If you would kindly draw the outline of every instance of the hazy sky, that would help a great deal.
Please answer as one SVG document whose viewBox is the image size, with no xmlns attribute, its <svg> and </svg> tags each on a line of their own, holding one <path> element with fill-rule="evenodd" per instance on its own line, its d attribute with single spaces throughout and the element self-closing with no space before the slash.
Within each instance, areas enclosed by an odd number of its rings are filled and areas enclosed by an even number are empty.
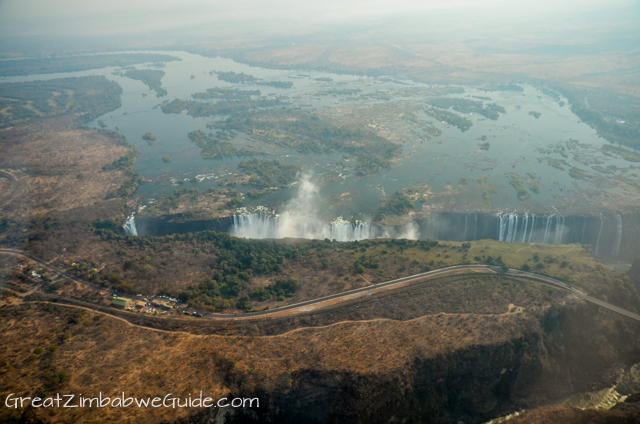
<svg viewBox="0 0 640 424">
<path fill-rule="evenodd" d="M 315 25 L 361 23 L 402 16 L 413 17 L 419 16 L 432 17 L 431 25 L 437 24 L 434 17 L 444 13 L 455 18 L 461 28 L 471 25 L 497 26 L 504 23 L 533 22 L 551 17 L 565 16 L 570 17 L 575 13 L 606 12 L 622 8 L 640 9 L 640 0 L 394 0 L 327 0 L 323 1 L 285 0 L 108 0 L 0 0 L 0 42 L 6 47 L 7 40 L 17 36 L 56 37 L 93 36 L 161 33 L 165 31 L 202 32 L 202 27 L 214 35 L 216 29 L 237 32 L 265 31 L 278 32 L 313 30 Z"/>
</svg>

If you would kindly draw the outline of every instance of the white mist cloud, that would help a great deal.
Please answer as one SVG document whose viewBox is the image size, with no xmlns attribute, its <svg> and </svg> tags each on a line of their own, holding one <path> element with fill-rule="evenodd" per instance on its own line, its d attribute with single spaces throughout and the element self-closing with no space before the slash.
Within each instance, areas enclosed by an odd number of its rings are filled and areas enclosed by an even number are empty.
<svg viewBox="0 0 640 424">
<path fill-rule="evenodd" d="M 284 205 L 283 210 L 277 218 L 254 213 L 235 216 L 231 234 L 238 237 L 262 239 L 267 238 L 286 238 L 325 239 L 341 241 L 350 241 L 381 238 L 403 238 L 413 240 L 419 239 L 419 229 L 417 224 L 411 220 L 399 228 L 383 228 L 371 223 L 343 221 L 342 217 L 337 217 L 331 224 L 323 220 L 323 210 L 326 206 L 326 201 L 320 195 L 319 188 L 312 180 L 312 174 L 304 174 L 300 178 L 296 195 Z"/>
<path fill-rule="evenodd" d="M 286 204 L 279 218 L 278 229 L 278 238 L 285 238 L 289 237 L 294 238 L 320 239 L 329 238 L 331 234 L 330 228 L 327 224 L 322 222 L 318 213 L 322 204 L 319 192 L 319 188 L 311 181 L 311 174 L 303 174 L 299 182 L 297 195 Z"/>
</svg>

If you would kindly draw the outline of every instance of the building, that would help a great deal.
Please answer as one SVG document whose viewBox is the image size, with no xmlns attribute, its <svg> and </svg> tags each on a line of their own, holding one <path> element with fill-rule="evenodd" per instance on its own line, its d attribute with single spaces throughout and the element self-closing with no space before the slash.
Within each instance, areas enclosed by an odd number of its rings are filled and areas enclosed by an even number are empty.
<svg viewBox="0 0 640 424">
<path fill-rule="evenodd" d="M 166 308 L 166 303 L 164 300 L 158 299 L 156 299 L 151 302 L 151 303 L 153 307 L 160 308 Z"/>
<path fill-rule="evenodd" d="M 130 303 L 130 299 L 118 297 L 115 297 L 112 302 L 112 306 L 117 307 L 115 308 L 125 309 L 129 304 Z"/>
</svg>

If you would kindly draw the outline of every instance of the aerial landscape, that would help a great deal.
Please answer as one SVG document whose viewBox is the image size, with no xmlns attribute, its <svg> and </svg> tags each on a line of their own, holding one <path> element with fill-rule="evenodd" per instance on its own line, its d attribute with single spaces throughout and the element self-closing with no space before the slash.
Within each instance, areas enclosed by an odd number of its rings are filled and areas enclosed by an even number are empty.
<svg viewBox="0 0 640 424">
<path fill-rule="evenodd" d="M 235 4 L 194 0 L 158 5 L 147 0 L 90 4 L 75 0 L 22 2 L 9 0 L 0 7 L 0 423 L 137 422 L 168 423 L 638 423 L 640 419 L 640 26 L 640 3 L 628 0 L 528 4 L 501 0 L 401 2 L 359 0 L 349 4 L 248 0 Z"/>
</svg>

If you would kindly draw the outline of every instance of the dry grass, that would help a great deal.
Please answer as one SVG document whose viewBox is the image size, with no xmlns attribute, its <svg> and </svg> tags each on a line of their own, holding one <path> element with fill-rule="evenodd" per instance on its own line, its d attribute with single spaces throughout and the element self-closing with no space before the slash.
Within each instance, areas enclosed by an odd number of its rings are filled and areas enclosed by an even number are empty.
<svg viewBox="0 0 640 424">
<path fill-rule="evenodd" d="M 425 43 L 383 44 L 351 42 L 347 44 L 309 44 L 286 47 L 265 46 L 259 49 L 248 49 L 243 55 L 244 60 L 254 63 L 262 63 L 284 67 L 308 66 L 321 68 L 326 67 L 347 71 L 366 72 L 380 69 L 387 73 L 397 73 L 427 82 L 473 83 L 480 80 L 503 79 L 510 77 L 559 80 L 563 80 L 609 88 L 621 94 L 640 96 L 637 83 L 638 73 L 633 71 L 638 67 L 638 55 L 614 52 L 586 55 L 564 56 L 509 53 L 479 53 L 463 43 Z"/>
<path fill-rule="evenodd" d="M 104 199 L 109 190 L 116 190 L 127 178 L 123 171 L 103 171 L 102 167 L 109 164 L 123 156 L 130 150 L 126 147 L 120 146 L 112 139 L 91 130 L 83 130 L 76 128 L 73 116 L 64 116 L 7 128 L 0 130 L 0 168 L 14 175 L 17 179 L 17 187 L 8 199 L 3 199 L 2 212 L 11 217 L 18 217 L 30 214 L 42 214 L 52 211 L 68 210 L 82 206 L 89 206 Z"/>
<path fill-rule="evenodd" d="M 42 305 L 4 308 L 0 326 L 0 394 L 15 393 L 28 396 L 45 383 L 45 370 L 65 371 L 70 377 L 68 383 L 54 390 L 64 393 L 116 395 L 123 391 L 130 396 L 152 396 L 170 393 L 181 395 L 203 391 L 214 398 L 234 389 L 224 382 L 241 385 L 244 392 L 259 386 L 269 389 L 290 378 L 293 373 L 304 370 L 345 371 L 367 375 L 391 372 L 404 373 L 416 357 L 429 358 L 468 346 L 501 343 L 520 337 L 527 328 L 535 324 L 517 315 L 485 316 L 428 316 L 405 322 L 378 320 L 340 323 L 316 329 L 301 329 L 277 336 L 257 337 L 194 336 L 183 334 L 160 333 L 128 326 L 122 322 L 105 317 L 96 320 L 94 314 L 86 312 L 73 323 L 74 309 Z M 157 422 L 160 418 L 171 420 L 194 411 L 132 408 L 119 413 L 112 409 L 53 410 L 45 420 L 67 422 L 95 422 L 116 419 L 134 422 Z M 54 344 L 59 347 L 54 355 L 47 354 L 48 348 Z M 39 347 L 45 351 L 40 354 L 32 353 Z"/>
</svg>

